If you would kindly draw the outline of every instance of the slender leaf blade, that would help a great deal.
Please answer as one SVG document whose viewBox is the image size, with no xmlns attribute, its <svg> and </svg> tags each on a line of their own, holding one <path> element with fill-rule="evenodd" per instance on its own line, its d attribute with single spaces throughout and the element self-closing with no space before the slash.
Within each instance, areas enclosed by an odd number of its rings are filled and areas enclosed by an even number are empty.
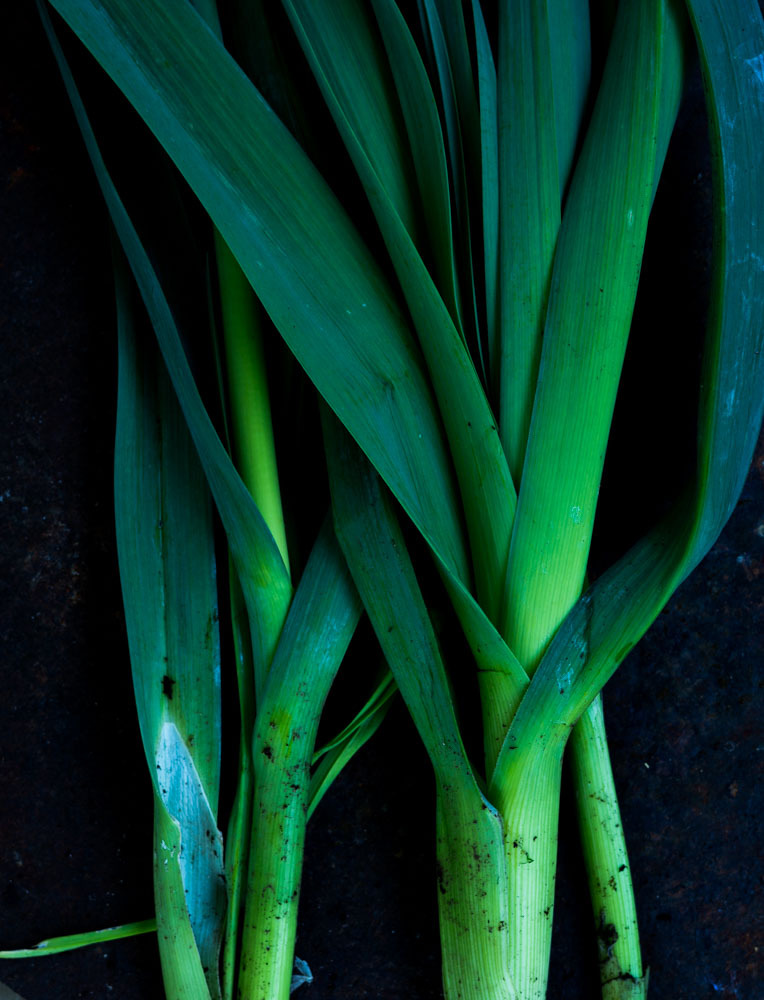
<svg viewBox="0 0 764 1000">
<path fill-rule="evenodd" d="M 508 972 L 507 949 L 508 899 L 501 818 L 481 792 L 462 743 L 445 669 L 436 637 L 390 500 L 374 471 L 336 421 L 326 419 L 325 426 L 335 521 L 337 534 L 369 617 L 435 770 L 438 801 L 437 816 L 440 905 L 446 991 L 466 996 L 481 982 L 494 1000 L 517 1000 Z"/>
<path fill-rule="evenodd" d="M 496 621 L 501 601 L 515 502 L 515 493 L 493 415 L 473 363 L 396 208 L 394 194 L 385 188 L 384 173 L 367 153 L 365 137 L 357 131 L 372 115 L 362 113 L 364 91 L 351 83 L 355 77 L 354 64 L 347 65 L 342 55 L 340 33 L 334 35 L 333 44 L 314 49 L 311 36 L 318 29 L 305 18 L 301 4 L 292 4 L 310 61 L 372 204 L 410 310 L 427 363 L 454 460 L 470 540 L 478 599 L 489 619 Z M 323 31 L 329 31 L 332 21 L 321 24 Z"/>
<path fill-rule="evenodd" d="M 716 188 L 713 306 L 710 311 L 704 356 L 704 389 L 700 402 L 697 476 L 671 513 L 590 588 L 563 622 L 530 685 L 512 726 L 497 764 L 495 779 L 500 784 L 503 771 L 511 766 L 512 748 L 531 734 L 570 726 L 581 714 L 664 606 L 673 592 L 712 545 L 729 516 L 750 461 L 764 410 L 764 382 L 761 356 L 764 345 L 764 328 L 753 305 L 764 302 L 764 234 L 759 183 L 763 168 L 764 104 L 752 98 L 761 84 L 753 71 L 764 48 L 764 21 L 753 1 L 735 9 L 698 1 L 692 9 L 704 73 L 708 79 L 707 96 Z M 751 170 L 739 169 L 744 162 L 750 162 Z M 728 406 L 731 392 L 738 405 Z"/>
<path fill-rule="evenodd" d="M 503 634 L 520 661 L 532 671 L 547 643 L 582 591 L 606 445 L 631 321 L 652 198 L 660 111 L 659 102 L 665 30 L 664 7 L 660 0 L 621 6 L 606 71 L 571 187 L 556 251 L 544 333 L 541 362 L 508 567 Z"/>
<path fill-rule="evenodd" d="M 449 461 L 420 361 L 399 308 L 364 243 L 308 159 L 238 67 L 189 6 L 180 0 L 147 0 L 138 8 L 128 0 L 54 0 L 54 5 L 128 97 L 172 157 L 207 210 L 280 331 L 323 396 L 346 423 L 416 523 L 460 577 L 468 576 L 459 512 Z"/>
</svg>

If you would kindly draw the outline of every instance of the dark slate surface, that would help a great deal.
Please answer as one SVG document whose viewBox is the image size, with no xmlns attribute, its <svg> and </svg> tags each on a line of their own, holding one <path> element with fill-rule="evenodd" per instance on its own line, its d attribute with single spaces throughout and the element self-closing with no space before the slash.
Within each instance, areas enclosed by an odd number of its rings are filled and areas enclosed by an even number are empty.
<svg viewBox="0 0 764 1000">
<path fill-rule="evenodd" d="M 0 506 L 2 571 L 0 575 L 0 948 L 27 945 L 44 937 L 143 918 L 151 912 L 150 798 L 133 710 L 115 560 L 110 491 L 115 367 L 106 221 L 31 5 L 8 4 L 0 11 L 0 325 L 3 432 L 0 438 Z M 764 556 L 764 448 L 760 443 L 742 499 L 724 535 L 607 688 L 606 711 L 635 880 L 652 1000 L 753 999 L 761 984 L 761 687 Z M 400 705 L 385 728 L 348 768 L 319 810 L 309 834 L 298 951 L 311 965 L 317 981 L 303 992 L 306 1000 L 368 998 L 433 1000 L 441 996 L 435 910 L 431 781 L 427 761 Z M 671 156 L 667 202 L 681 213 L 661 236 L 664 272 L 675 264 L 674 244 L 685 247 L 679 303 L 657 273 L 652 295 L 665 322 L 657 339 L 678 338 L 690 369 L 703 305 L 702 285 L 707 267 L 708 168 L 697 94 L 683 121 L 682 148 Z M 154 942 L 148 937 L 35 961 L 0 963 L 0 979 L 29 1000 L 160 998 L 162 993 Z M 550 999 L 567 1000 L 596 997 L 596 968 L 569 801 L 564 801 L 560 885 Z M 633 466 L 633 492 L 645 481 L 671 484 L 672 461 L 646 469 L 639 428 L 624 427 L 619 479 Z M 654 396 L 671 390 L 658 380 L 646 387 L 644 421 L 649 427 Z"/>
</svg>

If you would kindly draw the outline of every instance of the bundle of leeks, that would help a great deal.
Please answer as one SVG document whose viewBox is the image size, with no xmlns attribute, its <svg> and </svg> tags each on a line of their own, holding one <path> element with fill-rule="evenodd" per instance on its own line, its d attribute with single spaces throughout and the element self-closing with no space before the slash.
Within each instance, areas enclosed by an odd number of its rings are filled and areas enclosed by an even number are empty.
<svg viewBox="0 0 764 1000">
<path fill-rule="evenodd" d="M 438 890 L 446 997 L 539 1000 L 547 994 L 562 757 L 569 740 L 594 912 L 601 929 L 603 997 L 646 996 L 630 876 L 607 753 L 599 691 L 718 535 L 742 486 L 764 409 L 761 361 L 764 231 L 761 225 L 763 22 L 754 0 L 634 0 L 590 5 L 582 0 L 518 0 L 483 9 L 477 1 L 422 0 L 415 7 L 390 0 L 283 0 L 284 17 L 263 4 L 136 0 L 51 0 L 158 139 L 214 224 L 223 411 L 216 430 L 181 335 L 176 281 L 156 264 L 111 178 L 64 60 L 61 65 L 119 240 L 122 367 L 116 491 L 121 561 L 142 734 L 155 788 L 157 917 L 167 996 L 285 998 L 290 982 L 305 818 L 323 783 L 380 721 L 389 684 L 382 682 L 311 785 L 310 770 L 321 707 L 363 606 L 433 763 L 437 790 Z M 698 411 L 695 467 L 665 516 L 596 579 L 586 577 L 599 487 L 637 289 L 650 212 L 680 100 L 686 62 L 695 46 L 703 66 L 715 163 L 716 248 Z M 334 523 L 325 522 L 293 593 L 268 398 L 281 383 L 270 375 L 249 287 L 320 395 Z M 240 784 L 225 843 L 218 829 L 219 651 L 210 495 L 226 532 L 241 711 Z M 427 568 L 411 557 L 401 515 L 423 536 L 465 638 L 470 663 L 447 663 L 418 581 Z M 471 671 L 479 688 L 483 752 L 469 756 L 449 673 Z M 123 253 L 140 293 L 162 356 L 135 336 Z M 340 170 L 326 150 L 337 136 L 345 152 Z M 297 65 L 295 39 L 316 84 Z"/>
</svg>

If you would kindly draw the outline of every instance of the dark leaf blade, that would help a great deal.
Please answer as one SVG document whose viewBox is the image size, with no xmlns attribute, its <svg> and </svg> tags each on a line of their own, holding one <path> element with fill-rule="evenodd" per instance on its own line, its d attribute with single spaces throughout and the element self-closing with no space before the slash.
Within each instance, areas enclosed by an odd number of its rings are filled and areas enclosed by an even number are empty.
<svg viewBox="0 0 764 1000">
<path fill-rule="evenodd" d="M 697 528 L 685 573 L 689 573 L 711 547 L 731 513 L 744 483 L 764 414 L 764 210 L 762 202 L 762 178 L 764 174 L 764 24 L 758 4 L 751 0 L 732 5 L 712 0 L 686 0 L 699 48 L 706 87 L 712 149 L 715 156 L 715 231 L 714 271 L 708 337 L 712 345 L 706 351 L 702 382 L 699 452 L 699 473 L 702 486 L 698 503 Z"/>
<path fill-rule="evenodd" d="M 138 8 L 127 0 L 106 0 L 101 4 L 54 0 L 54 5 L 127 96 L 172 157 L 214 221 L 280 331 L 318 389 L 359 442 L 416 523 L 460 579 L 469 576 L 456 493 L 441 428 L 419 357 L 400 311 L 370 252 L 309 160 L 238 67 L 190 7 L 179 0 L 148 0 Z"/>
</svg>

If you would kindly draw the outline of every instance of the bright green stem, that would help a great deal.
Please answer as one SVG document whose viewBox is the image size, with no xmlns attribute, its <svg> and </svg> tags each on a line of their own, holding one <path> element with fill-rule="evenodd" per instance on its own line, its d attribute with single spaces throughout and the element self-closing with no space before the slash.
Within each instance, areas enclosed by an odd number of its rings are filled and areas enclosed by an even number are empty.
<svg viewBox="0 0 764 1000">
<path fill-rule="evenodd" d="M 290 989 L 305 835 L 312 741 L 301 738 L 300 730 L 288 725 L 284 733 L 283 720 L 274 713 L 258 724 L 254 745 L 255 798 L 253 811 L 254 819 L 250 851 L 246 914 L 244 919 L 238 996 L 244 1000 L 288 1000 Z"/>
<path fill-rule="evenodd" d="M 438 891 L 444 991 L 447 1000 L 519 1000 L 509 974 L 508 937 L 510 922 L 503 841 L 500 818 L 477 791 L 440 780 L 438 784 L 437 805 L 437 835 Z"/>
<path fill-rule="evenodd" d="M 233 1000 L 236 983 L 240 920 L 244 906 L 253 804 L 253 769 L 251 755 L 251 747 L 255 716 L 254 672 L 245 601 L 232 559 L 229 559 L 229 586 L 233 643 L 236 663 L 240 713 L 240 741 L 237 786 L 225 840 L 225 865 L 228 895 L 223 951 L 222 974 L 223 993 L 225 1000 Z"/>
<path fill-rule="evenodd" d="M 270 402 L 258 304 L 247 279 L 219 232 L 215 229 L 215 244 L 225 347 L 226 372 L 228 383 L 233 442 L 236 465 L 275 540 L 287 570 L 289 565 L 271 416 Z"/>
<path fill-rule="evenodd" d="M 234 451 L 237 468 L 275 540 L 288 572 L 289 563 L 279 484 L 258 302 L 246 277 L 219 231 L 214 228 L 214 239 L 220 296 Z M 215 35 L 223 40 L 216 0 L 194 0 L 193 4 Z"/>
<path fill-rule="evenodd" d="M 319 721 L 327 694 L 361 615 L 361 604 L 327 521 L 317 540 L 292 603 L 258 710 L 252 745 L 254 796 L 245 913 L 242 932 L 238 995 L 243 1000 L 288 1000 L 292 974 L 298 902 L 309 797 L 311 767 Z"/>
<path fill-rule="evenodd" d="M 509 970 L 519 1000 L 544 1000 L 546 994 L 551 944 L 558 833 L 558 822 L 562 755 L 567 734 L 565 727 L 527 746 L 518 746 L 513 752 L 512 764 L 501 786 L 488 789 L 491 801 L 495 802 L 503 818 L 507 868 L 509 913 L 508 934 L 508 952 Z"/>
<path fill-rule="evenodd" d="M 253 793 L 252 767 L 248 752 L 243 747 L 240 751 L 239 775 L 226 838 L 226 872 L 228 887 L 228 906 L 226 917 L 222 967 L 222 987 L 225 1000 L 232 1000 L 235 995 L 240 918 L 244 905 L 244 895 L 246 888 L 246 873 L 249 854 Z"/>
<path fill-rule="evenodd" d="M 606 739 L 601 696 L 597 698 L 576 725 L 570 740 L 572 772 L 578 807 L 580 831 L 597 931 L 603 1000 L 643 1000 L 647 995 L 647 977 L 643 974 L 633 886 Z"/>
</svg>

